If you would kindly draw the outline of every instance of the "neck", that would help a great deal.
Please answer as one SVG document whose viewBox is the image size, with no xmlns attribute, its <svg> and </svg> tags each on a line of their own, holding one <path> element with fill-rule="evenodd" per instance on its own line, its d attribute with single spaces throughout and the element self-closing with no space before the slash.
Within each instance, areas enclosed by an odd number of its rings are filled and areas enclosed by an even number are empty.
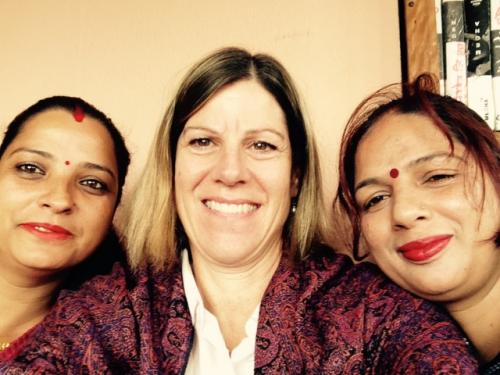
<svg viewBox="0 0 500 375">
<path fill-rule="evenodd" d="M 260 303 L 272 277 L 279 264 L 281 257 L 281 244 L 273 250 L 265 253 L 263 257 L 239 267 L 225 267 L 204 262 L 193 255 L 193 270 L 198 288 L 203 299 L 206 308 L 216 316 L 228 349 L 233 350 L 245 336 L 245 325 L 255 309 Z"/>
<path fill-rule="evenodd" d="M 10 278 L 4 274 L 0 276 L 0 311 L 2 311 L 2 317 L 0 320 L 0 342 L 11 342 L 42 320 L 46 316 L 50 309 L 53 296 L 60 283 L 60 280 L 38 280 L 31 278 L 23 278 L 18 276 Z"/>
<path fill-rule="evenodd" d="M 485 362 L 492 360 L 500 351 L 500 322 L 498 318 L 498 313 L 500 310 L 500 269 L 499 271 L 491 284 L 485 286 L 485 290 L 460 301 L 447 304 L 446 306 L 449 312 L 460 325 L 474 345 L 480 355 L 481 359 Z"/>
</svg>

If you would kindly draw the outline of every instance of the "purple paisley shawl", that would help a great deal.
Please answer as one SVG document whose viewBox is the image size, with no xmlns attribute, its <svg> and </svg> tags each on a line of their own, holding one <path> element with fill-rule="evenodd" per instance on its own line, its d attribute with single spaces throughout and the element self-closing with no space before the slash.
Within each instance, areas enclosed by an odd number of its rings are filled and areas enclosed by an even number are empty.
<svg viewBox="0 0 500 375">
<path fill-rule="evenodd" d="M 255 374 L 477 374 L 477 362 L 468 351 L 460 332 L 444 313 L 433 305 L 415 297 L 388 281 L 375 266 L 368 264 L 353 265 L 347 257 L 335 254 L 329 249 L 321 248 L 295 268 L 283 257 L 261 303 L 255 350 Z M 78 291 L 65 291 L 28 346 L 11 362 L 0 367 L 2 374 L 182 374 L 186 367 L 194 334 L 182 281 L 180 263 L 170 272 L 158 273 L 144 267 L 134 276 L 117 262 L 110 275 L 97 277 L 87 283 Z"/>
</svg>

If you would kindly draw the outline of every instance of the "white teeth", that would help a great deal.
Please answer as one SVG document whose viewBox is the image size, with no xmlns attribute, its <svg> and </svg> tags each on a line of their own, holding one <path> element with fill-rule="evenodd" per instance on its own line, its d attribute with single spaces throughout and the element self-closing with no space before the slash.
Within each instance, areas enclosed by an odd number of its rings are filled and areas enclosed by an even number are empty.
<svg viewBox="0 0 500 375">
<path fill-rule="evenodd" d="M 50 231 L 43 227 L 37 226 L 35 226 L 35 230 L 40 231 L 38 232 L 43 232 L 47 233 L 50 232 Z"/>
<path fill-rule="evenodd" d="M 235 204 L 221 203 L 213 201 L 206 201 L 205 204 L 209 209 L 228 214 L 243 214 L 248 213 L 257 209 L 257 205 L 247 204 L 248 203 L 242 204 Z"/>
</svg>

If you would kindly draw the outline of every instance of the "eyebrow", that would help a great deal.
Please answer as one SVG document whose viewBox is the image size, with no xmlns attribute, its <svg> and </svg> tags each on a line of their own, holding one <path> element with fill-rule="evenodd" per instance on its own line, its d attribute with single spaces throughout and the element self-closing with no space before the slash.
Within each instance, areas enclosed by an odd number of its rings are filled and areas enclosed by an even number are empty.
<svg viewBox="0 0 500 375">
<path fill-rule="evenodd" d="M 115 180 L 116 180 L 116 177 L 112 170 L 110 168 L 94 163 L 88 162 L 86 162 L 82 164 L 83 167 L 87 169 L 93 169 L 97 170 L 102 171 L 108 174 Z"/>
<path fill-rule="evenodd" d="M 50 159 L 54 159 L 53 155 L 47 152 L 34 149 L 24 148 L 26 147 L 21 147 L 12 151 L 9 155 L 10 156 L 20 152 L 24 152 L 33 153 L 46 158 Z"/>
<path fill-rule="evenodd" d="M 43 157 L 51 160 L 55 159 L 53 155 L 47 152 L 39 150 L 22 147 L 20 147 L 11 152 L 8 156 L 11 156 L 17 153 L 23 152 L 32 153 Z M 89 162 L 85 162 L 80 165 L 86 169 L 92 169 L 102 171 L 108 174 L 116 181 L 116 176 L 110 168 L 103 166 L 99 164 Z"/>
<path fill-rule="evenodd" d="M 252 135 L 264 132 L 270 132 L 276 135 L 282 139 L 282 140 L 286 139 L 286 136 L 280 132 L 274 129 L 270 128 L 264 128 L 260 129 L 255 129 L 247 131 L 246 134 L 248 134 Z M 208 127 L 198 126 L 187 126 L 183 129 L 186 130 L 202 130 L 207 131 L 214 134 L 219 134 L 219 132 L 215 130 Z"/>
<path fill-rule="evenodd" d="M 463 158 L 454 154 L 450 154 L 450 152 L 437 152 L 432 154 L 421 157 L 411 161 L 405 166 L 405 168 L 409 167 L 413 167 L 419 164 L 423 163 L 428 162 L 437 158 L 445 157 L 448 159 L 456 159 L 464 162 Z M 376 178 L 370 178 L 363 180 L 358 184 L 357 184 L 354 190 L 355 193 L 360 189 L 368 185 L 375 184 L 381 184 L 380 179 Z"/>
<path fill-rule="evenodd" d="M 270 132 L 276 135 L 282 139 L 283 140 L 286 138 L 285 135 L 284 135 L 280 132 L 270 128 L 265 128 L 261 129 L 251 130 L 246 133 L 251 134 L 255 134 L 265 132 Z"/>
<path fill-rule="evenodd" d="M 465 160 L 461 157 L 456 155 L 449 152 L 438 152 L 425 156 L 421 157 L 412 161 L 408 163 L 408 166 L 412 167 L 418 164 L 419 164 L 430 161 L 434 159 L 442 157 L 446 157 L 448 159 L 457 159 L 461 161 Z"/>
</svg>

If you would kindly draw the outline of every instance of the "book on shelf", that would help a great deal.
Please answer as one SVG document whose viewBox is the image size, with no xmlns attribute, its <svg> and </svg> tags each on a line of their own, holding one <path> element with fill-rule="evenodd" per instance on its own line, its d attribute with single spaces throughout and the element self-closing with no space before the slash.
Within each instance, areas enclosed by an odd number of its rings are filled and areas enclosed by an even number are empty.
<svg viewBox="0 0 500 375">
<path fill-rule="evenodd" d="M 494 129 L 500 132 L 500 0 L 490 0 L 490 10 L 491 32 L 491 51 L 493 91 L 494 105 L 496 112 L 495 114 Z"/>
<path fill-rule="evenodd" d="M 442 13 L 441 0 L 435 0 L 435 14 L 436 28 L 437 40 L 439 71 L 439 91 L 441 95 L 445 95 L 445 82 L 444 51 L 443 47 L 442 24 Z"/>
<path fill-rule="evenodd" d="M 464 35 L 467 46 L 467 105 L 484 119 L 492 129 L 494 128 L 495 114 L 491 68 L 490 29 L 490 4 L 489 0 L 465 0 L 464 4 L 465 16 L 465 31 Z"/>
<path fill-rule="evenodd" d="M 442 0 L 441 6 L 445 67 L 445 94 L 467 104 L 467 77 L 466 46 L 464 32 L 464 0 Z"/>
</svg>

